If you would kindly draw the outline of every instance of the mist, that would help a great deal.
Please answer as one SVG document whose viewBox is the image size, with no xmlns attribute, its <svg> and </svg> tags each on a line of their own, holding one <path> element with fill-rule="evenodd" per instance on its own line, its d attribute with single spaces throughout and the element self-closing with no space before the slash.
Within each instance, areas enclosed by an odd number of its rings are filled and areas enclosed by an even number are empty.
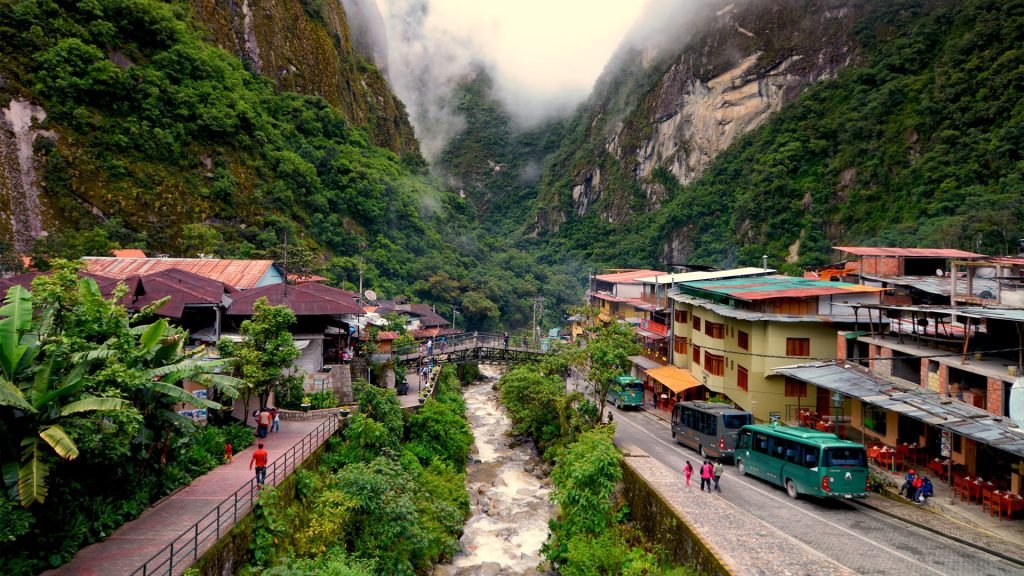
<svg viewBox="0 0 1024 576">
<path fill-rule="evenodd" d="M 383 18 L 388 46 L 375 52 L 387 55 L 387 74 L 393 90 L 405 104 L 427 160 L 435 161 L 445 146 L 465 126 L 452 96 L 454 88 L 482 68 L 493 78 L 495 95 L 504 105 L 518 128 L 529 128 L 551 118 L 569 115 L 588 95 L 615 51 L 624 46 L 660 48 L 663 43 L 679 41 L 678 28 L 698 6 L 724 5 L 728 2 L 705 0 L 518 0 L 514 2 L 487 0 L 377 0 Z"/>
</svg>

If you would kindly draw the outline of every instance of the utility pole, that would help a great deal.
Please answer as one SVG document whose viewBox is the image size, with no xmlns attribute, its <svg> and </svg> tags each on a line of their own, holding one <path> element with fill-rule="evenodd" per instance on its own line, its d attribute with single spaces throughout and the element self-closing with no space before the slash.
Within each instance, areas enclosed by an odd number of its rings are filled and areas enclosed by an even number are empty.
<svg viewBox="0 0 1024 576">
<path fill-rule="evenodd" d="M 543 297 L 539 296 L 533 297 L 533 335 L 532 333 L 533 343 L 536 345 L 538 341 L 538 327 L 537 323 L 538 311 L 542 318 L 543 312 Z"/>
<path fill-rule="evenodd" d="M 457 311 L 460 308 L 452 303 L 452 321 L 451 323 L 453 332 L 455 329 L 455 318 Z"/>
</svg>

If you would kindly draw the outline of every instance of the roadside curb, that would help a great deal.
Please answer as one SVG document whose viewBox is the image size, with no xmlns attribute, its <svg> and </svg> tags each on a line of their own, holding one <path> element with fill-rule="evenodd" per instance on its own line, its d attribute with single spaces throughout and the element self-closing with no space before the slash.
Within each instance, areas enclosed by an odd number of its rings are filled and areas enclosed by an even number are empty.
<svg viewBox="0 0 1024 576">
<path fill-rule="evenodd" d="M 946 538 L 997 557 L 1020 566 L 1024 566 L 1024 559 L 1018 558 L 988 547 L 978 543 L 952 534 L 939 528 L 931 526 L 926 523 L 911 519 L 881 507 L 875 506 L 865 501 L 853 500 L 854 503 L 865 508 L 869 508 L 887 516 L 891 517 L 924 530 L 937 534 Z M 944 515 L 932 511 L 931 513 L 935 514 L 951 522 L 959 522 Z M 887 496 L 877 495 L 877 497 L 888 498 Z"/>
</svg>

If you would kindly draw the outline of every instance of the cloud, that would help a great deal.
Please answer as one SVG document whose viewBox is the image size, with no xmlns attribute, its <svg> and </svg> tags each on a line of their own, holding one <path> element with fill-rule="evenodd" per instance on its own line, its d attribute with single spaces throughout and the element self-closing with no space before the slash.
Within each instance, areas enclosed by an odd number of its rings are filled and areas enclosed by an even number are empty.
<svg viewBox="0 0 1024 576">
<path fill-rule="evenodd" d="M 555 115 L 566 114 L 588 96 L 596 78 L 643 8 L 644 0 L 619 0 L 596 3 L 592 0 L 378 0 L 387 27 L 388 76 L 396 93 L 405 102 L 428 159 L 436 158 L 444 144 L 464 126 L 456 114 L 450 97 L 453 87 L 472 74 L 476 66 L 484 66 L 494 79 L 496 94 L 507 106 L 514 119 L 527 126 Z"/>
</svg>

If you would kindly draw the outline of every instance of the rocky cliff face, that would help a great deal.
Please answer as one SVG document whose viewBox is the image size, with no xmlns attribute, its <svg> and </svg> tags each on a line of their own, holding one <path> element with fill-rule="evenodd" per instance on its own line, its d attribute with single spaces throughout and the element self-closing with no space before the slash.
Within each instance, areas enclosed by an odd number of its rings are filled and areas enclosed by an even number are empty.
<svg viewBox="0 0 1024 576">
<path fill-rule="evenodd" d="M 640 45 L 625 47 L 597 84 L 595 92 L 577 123 L 585 123 L 584 141 L 571 141 L 562 154 L 573 159 L 557 162 L 542 193 L 538 227 L 555 230 L 570 217 L 596 214 L 605 221 L 621 221 L 634 210 L 656 210 L 664 199 L 664 189 L 658 182 L 660 168 L 685 185 L 700 175 L 713 159 L 741 136 L 759 126 L 812 83 L 829 78 L 856 58 L 858 49 L 850 34 L 863 10 L 863 0 L 788 0 L 738 3 L 715 2 L 678 32 L 685 42 L 682 48 L 669 49 Z"/>
<path fill-rule="evenodd" d="M 45 120 L 46 114 L 42 108 L 20 98 L 11 100 L 0 112 L 0 216 L 0 238 L 11 239 L 15 251 L 24 252 L 31 247 L 33 240 L 45 233 L 42 222 L 43 211 L 40 202 L 33 147 L 37 137 L 54 137 L 51 133 L 37 129 L 34 124 Z"/>
<path fill-rule="evenodd" d="M 390 149 L 400 155 L 419 155 L 419 145 L 402 103 L 391 91 L 383 75 L 372 63 L 386 63 L 386 55 L 379 52 L 384 43 L 377 38 L 383 33 L 383 19 L 371 0 L 258 0 L 190 0 L 196 22 L 209 33 L 210 41 L 240 57 L 255 71 L 273 80 L 277 85 L 286 90 L 321 96 L 340 109 L 353 124 L 367 127 L 375 145 Z"/>
</svg>

